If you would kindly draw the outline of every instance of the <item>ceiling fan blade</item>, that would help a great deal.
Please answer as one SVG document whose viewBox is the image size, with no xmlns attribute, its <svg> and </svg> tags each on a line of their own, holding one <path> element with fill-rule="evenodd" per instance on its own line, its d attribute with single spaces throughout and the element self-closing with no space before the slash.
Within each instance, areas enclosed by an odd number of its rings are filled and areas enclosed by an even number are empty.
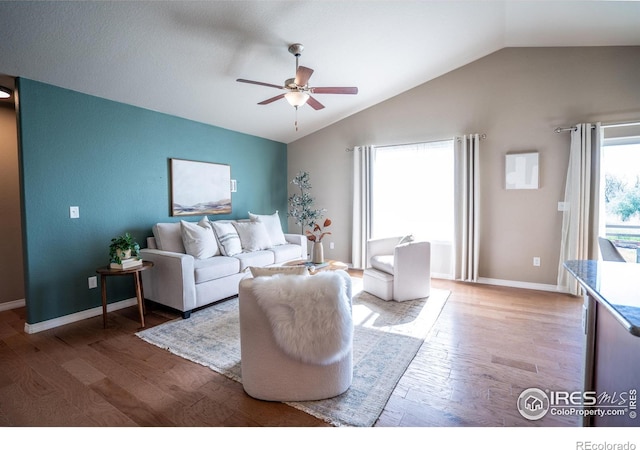
<svg viewBox="0 0 640 450">
<path fill-rule="evenodd" d="M 310 96 L 306 103 L 315 110 L 319 110 L 324 108 L 325 106 L 323 105 L 318 101 L 314 98 Z"/>
<path fill-rule="evenodd" d="M 358 87 L 316 87 L 310 89 L 312 93 L 319 94 L 358 94 Z"/>
<path fill-rule="evenodd" d="M 308 68 L 303 66 L 299 66 L 296 72 L 295 83 L 299 86 L 306 86 L 308 82 L 309 79 L 313 73 L 313 69 Z"/>
<path fill-rule="evenodd" d="M 273 97 L 258 103 L 260 105 L 265 105 L 271 103 L 280 99 L 284 98 L 285 94 L 280 94 L 280 95 Z"/>
<path fill-rule="evenodd" d="M 283 87 L 278 85 L 262 82 L 249 80 L 243 79 L 238 79 L 235 81 L 239 82 L 264 86 L 269 87 L 271 87 L 279 89 L 283 89 Z"/>
</svg>

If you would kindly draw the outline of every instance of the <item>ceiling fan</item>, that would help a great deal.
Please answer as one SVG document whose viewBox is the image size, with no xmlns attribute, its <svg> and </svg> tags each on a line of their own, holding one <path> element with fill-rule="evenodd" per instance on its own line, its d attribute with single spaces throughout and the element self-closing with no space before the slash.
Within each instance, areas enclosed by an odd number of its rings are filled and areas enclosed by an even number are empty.
<svg viewBox="0 0 640 450">
<path fill-rule="evenodd" d="M 307 84 L 314 71 L 307 67 L 299 66 L 299 59 L 305 47 L 301 44 L 297 43 L 289 46 L 288 51 L 296 57 L 296 69 L 295 78 L 286 79 L 283 86 L 274 84 L 244 79 L 237 79 L 238 82 L 246 83 L 276 88 L 277 89 L 285 90 L 286 92 L 258 103 L 260 105 L 266 105 L 278 100 L 284 98 L 296 109 L 306 103 L 315 110 L 323 109 L 325 107 L 310 94 L 358 94 L 358 87 L 312 87 Z"/>
</svg>

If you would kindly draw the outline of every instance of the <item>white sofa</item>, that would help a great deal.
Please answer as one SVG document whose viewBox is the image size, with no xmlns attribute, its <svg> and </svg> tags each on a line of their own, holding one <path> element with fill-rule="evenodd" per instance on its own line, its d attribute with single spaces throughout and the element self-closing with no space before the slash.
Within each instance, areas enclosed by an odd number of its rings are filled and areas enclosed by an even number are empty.
<svg viewBox="0 0 640 450">
<path fill-rule="evenodd" d="M 183 318 L 188 318 L 193 310 L 212 303 L 238 294 L 240 280 L 245 277 L 247 268 L 277 266 L 289 261 L 307 258 L 307 238 L 300 234 L 283 234 L 277 212 L 271 215 L 260 215 L 250 214 L 250 219 L 210 221 L 206 217 L 198 222 L 183 221 L 157 224 L 153 226 L 153 237 L 147 238 L 147 248 L 140 250 L 141 259 L 155 263 L 153 269 L 142 272 L 145 298 L 182 312 Z"/>
</svg>

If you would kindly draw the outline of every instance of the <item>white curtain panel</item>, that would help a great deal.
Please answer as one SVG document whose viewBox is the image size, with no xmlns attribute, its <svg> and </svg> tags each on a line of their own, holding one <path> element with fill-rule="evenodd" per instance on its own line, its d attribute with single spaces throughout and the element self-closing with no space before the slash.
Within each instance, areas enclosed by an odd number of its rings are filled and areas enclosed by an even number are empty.
<svg viewBox="0 0 640 450">
<path fill-rule="evenodd" d="M 601 146 L 601 128 L 600 123 L 593 125 L 589 123 L 578 124 L 572 129 L 569 160 L 566 181 L 564 202 L 568 204 L 568 209 L 563 212 L 563 219 L 558 274 L 558 289 L 568 292 L 574 295 L 579 295 L 579 286 L 576 279 L 569 275 L 563 265 L 566 260 L 584 260 L 592 258 L 597 248 L 599 188 L 599 165 Z"/>
<path fill-rule="evenodd" d="M 455 158 L 455 205 L 455 279 L 464 281 L 477 282 L 478 278 L 479 244 L 479 150 L 480 138 L 478 134 L 462 136 L 456 139 Z"/>
<path fill-rule="evenodd" d="M 371 185 L 370 181 L 371 175 L 371 168 L 375 150 L 373 146 L 356 146 L 353 151 L 353 214 L 352 249 L 352 268 L 365 269 L 367 264 L 367 256 L 366 254 L 367 242 L 370 236 L 371 222 Z"/>
</svg>

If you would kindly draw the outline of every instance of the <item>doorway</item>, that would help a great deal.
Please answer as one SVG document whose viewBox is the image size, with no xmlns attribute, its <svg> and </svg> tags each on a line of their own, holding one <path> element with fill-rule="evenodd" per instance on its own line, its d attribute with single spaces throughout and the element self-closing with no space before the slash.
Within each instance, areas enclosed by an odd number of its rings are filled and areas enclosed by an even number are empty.
<svg viewBox="0 0 640 450">
<path fill-rule="evenodd" d="M 0 85 L 10 91 L 9 98 L 0 98 L 0 208 L 1 212 L 0 229 L 0 253 L 2 257 L 0 261 L 0 311 L 25 305 L 23 252 L 22 237 L 21 202 L 19 159 L 18 154 L 18 131 L 15 95 L 15 79 L 11 77 L 0 75 Z"/>
</svg>

